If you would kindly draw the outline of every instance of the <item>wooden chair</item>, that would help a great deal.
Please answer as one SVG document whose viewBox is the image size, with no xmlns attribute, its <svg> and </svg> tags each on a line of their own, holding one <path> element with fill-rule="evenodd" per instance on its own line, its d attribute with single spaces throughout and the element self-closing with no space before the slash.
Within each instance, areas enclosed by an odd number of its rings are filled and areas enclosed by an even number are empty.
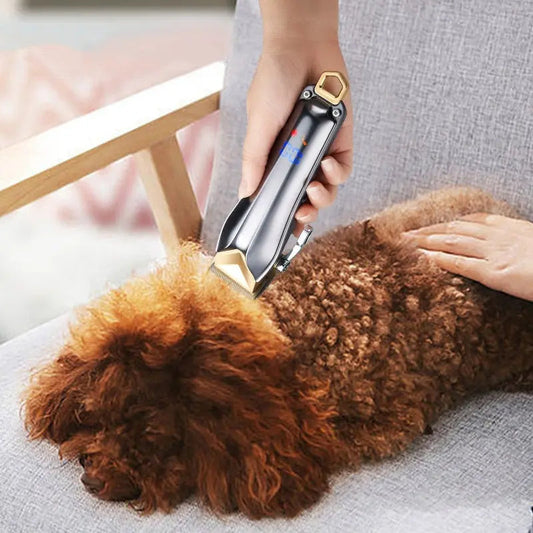
<svg viewBox="0 0 533 533">
<path fill-rule="evenodd" d="M 6 214 L 110 164 L 126 156 L 134 154 L 138 161 L 145 190 L 167 253 L 183 238 L 198 238 L 202 224 L 202 218 L 176 136 L 177 131 L 217 110 L 223 82 L 225 66 L 222 62 L 217 62 L 143 91 L 54 128 L 0 151 L 0 216 Z"/>
</svg>

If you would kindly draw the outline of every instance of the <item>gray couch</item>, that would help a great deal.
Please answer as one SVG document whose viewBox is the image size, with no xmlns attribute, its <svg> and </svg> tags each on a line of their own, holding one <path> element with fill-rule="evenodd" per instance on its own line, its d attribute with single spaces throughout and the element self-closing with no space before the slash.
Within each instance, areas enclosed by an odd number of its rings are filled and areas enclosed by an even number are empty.
<svg viewBox="0 0 533 533">
<path fill-rule="evenodd" d="M 322 213 L 316 228 L 318 234 L 337 224 L 363 217 L 391 203 L 440 186 L 463 183 L 478 185 L 513 203 L 526 216 L 533 220 L 533 46 L 531 38 L 533 11 L 530 2 L 493 0 L 402 2 L 398 0 L 349 0 L 341 4 L 341 37 L 351 77 L 355 112 L 355 164 L 352 179 L 342 187 L 336 205 Z M 9 532 L 254 531 L 447 532 L 526 532 L 531 523 L 530 507 L 533 503 L 533 395 L 496 393 L 475 397 L 439 420 L 432 435 L 420 438 L 403 456 L 336 477 L 328 495 L 312 509 L 293 520 L 265 520 L 254 523 L 240 516 L 217 518 L 191 500 L 172 513 L 141 517 L 125 505 L 100 502 L 87 494 L 79 481 L 80 467 L 76 463 L 58 462 L 56 450 L 48 444 L 27 443 L 20 418 L 18 399 L 30 367 L 52 355 L 65 336 L 69 315 L 62 316 L 0 346 L 0 532 Z M 207 247 L 212 250 L 223 218 L 235 201 L 240 168 L 239 158 L 245 127 L 245 95 L 260 49 L 260 22 L 256 1 L 242 1 L 237 6 L 233 54 L 230 58 L 222 100 L 222 125 L 203 235 Z"/>
</svg>

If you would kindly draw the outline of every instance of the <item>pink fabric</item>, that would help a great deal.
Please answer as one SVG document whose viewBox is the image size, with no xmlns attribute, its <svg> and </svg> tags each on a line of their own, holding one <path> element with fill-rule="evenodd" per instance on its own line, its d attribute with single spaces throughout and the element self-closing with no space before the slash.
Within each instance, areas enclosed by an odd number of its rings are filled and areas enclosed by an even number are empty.
<svg viewBox="0 0 533 533">
<path fill-rule="evenodd" d="M 182 25 L 171 33 L 157 34 L 109 43 L 96 51 L 83 52 L 52 45 L 0 53 L 0 148 L 4 147 L 141 90 L 216 60 L 224 59 L 229 45 L 230 26 L 227 21 L 203 23 L 189 28 Z M 37 214 L 75 223 L 87 222 L 104 226 L 119 226 L 130 229 L 152 227 L 154 223 L 133 158 L 126 158 L 34 203 L 31 207 Z M 218 115 L 214 114 L 180 131 L 178 137 L 201 209 L 204 209 L 212 166 Z"/>
</svg>

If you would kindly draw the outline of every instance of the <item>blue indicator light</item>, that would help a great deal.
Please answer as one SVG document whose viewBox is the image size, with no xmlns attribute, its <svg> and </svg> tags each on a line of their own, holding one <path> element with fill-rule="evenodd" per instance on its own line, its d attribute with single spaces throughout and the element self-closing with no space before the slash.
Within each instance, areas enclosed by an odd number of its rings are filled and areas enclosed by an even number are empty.
<svg viewBox="0 0 533 533">
<path fill-rule="evenodd" d="M 281 157 L 285 157 L 292 163 L 298 165 L 303 155 L 301 150 L 295 147 L 287 140 L 284 144 L 280 152 Z"/>
</svg>

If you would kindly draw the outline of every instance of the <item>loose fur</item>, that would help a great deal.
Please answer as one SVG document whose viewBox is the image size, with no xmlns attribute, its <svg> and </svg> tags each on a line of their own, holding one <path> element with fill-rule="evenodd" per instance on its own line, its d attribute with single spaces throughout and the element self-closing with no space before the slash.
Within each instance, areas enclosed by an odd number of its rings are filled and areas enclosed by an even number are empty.
<svg viewBox="0 0 533 533">
<path fill-rule="evenodd" d="M 511 215 L 511 208 L 474 189 L 453 189 L 433 193 L 382 212 L 371 219 L 336 229 L 311 243 L 258 301 L 247 300 L 207 271 L 208 259 L 196 244 L 184 243 L 174 258 L 148 276 L 133 279 L 78 310 L 77 321 L 70 326 L 70 336 L 55 359 L 34 374 L 25 397 L 25 422 L 31 438 L 45 438 L 59 445 L 61 456 L 79 459 L 84 468 L 83 483 L 101 499 L 131 500 L 140 511 L 169 510 L 194 493 L 218 513 L 241 511 L 251 517 L 292 516 L 317 501 L 327 489 L 330 476 L 341 468 L 354 468 L 364 460 L 377 460 L 399 452 L 430 427 L 438 415 L 467 395 L 496 388 L 531 390 L 533 382 L 533 304 L 495 291 L 441 270 L 400 238 L 403 231 L 456 218 L 473 211 Z"/>
</svg>

